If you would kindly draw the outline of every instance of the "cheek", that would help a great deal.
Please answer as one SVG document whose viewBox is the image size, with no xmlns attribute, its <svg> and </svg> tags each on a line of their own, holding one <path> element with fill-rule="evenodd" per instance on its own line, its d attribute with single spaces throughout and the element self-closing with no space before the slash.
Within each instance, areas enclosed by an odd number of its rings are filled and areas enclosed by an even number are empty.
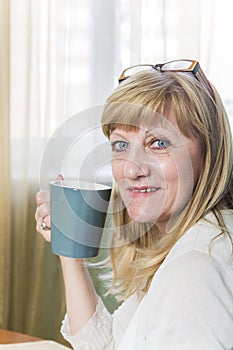
<svg viewBox="0 0 233 350">
<path fill-rule="evenodd" d="M 120 180 L 121 178 L 122 180 L 123 174 L 123 166 L 122 161 L 115 159 L 113 159 L 112 162 L 112 173 L 114 178 L 116 182 Z"/>
<path fill-rule="evenodd" d="M 177 183 L 179 179 L 179 173 L 181 173 L 180 165 L 178 163 L 172 156 L 168 155 L 166 160 L 162 162 L 160 162 L 160 171 L 162 175 L 165 182 L 165 183 L 175 185 L 175 183 Z"/>
<path fill-rule="evenodd" d="M 177 190 L 177 187 L 182 188 L 187 186 L 189 187 L 193 187 L 193 181 L 194 177 L 192 163 L 190 157 L 186 155 L 188 154 L 183 154 L 183 152 L 179 153 L 181 154 L 172 155 L 174 156 L 169 155 L 166 160 L 162 163 L 160 163 L 161 170 L 164 176 L 164 179 L 168 186 L 169 185 L 170 185 L 172 190 Z"/>
<path fill-rule="evenodd" d="M 160 170 L 163 175 L 165 182 L 169 182 L 175 183 L 178 179 L 178 175 L 179 173 L 177 165 L 177 161 L 175 161 L 173 157 L 169 156 L 168 156 L 165 162 L 160 162 Z"/>
</svg>

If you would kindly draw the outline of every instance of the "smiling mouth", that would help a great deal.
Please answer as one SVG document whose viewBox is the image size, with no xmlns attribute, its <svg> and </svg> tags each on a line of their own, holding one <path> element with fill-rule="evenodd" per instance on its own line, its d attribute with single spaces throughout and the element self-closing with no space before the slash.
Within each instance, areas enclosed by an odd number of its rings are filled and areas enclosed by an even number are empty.
<svg viewBox="0 0 233 350">
<path fill-rule="evenodd" d="M 130 190 L 134 193 L 149 193 L 158 191 L 160 188 L 160 187 L 147 188 L 143 187 L 144 188 L 131 188 Z"/>
</svg>

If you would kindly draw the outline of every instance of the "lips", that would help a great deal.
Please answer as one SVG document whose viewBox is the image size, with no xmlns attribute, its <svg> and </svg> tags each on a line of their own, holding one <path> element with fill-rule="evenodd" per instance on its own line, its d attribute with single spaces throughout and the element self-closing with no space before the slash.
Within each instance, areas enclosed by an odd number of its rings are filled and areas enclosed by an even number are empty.
<svg viewBox="0 0 233 350">
<path fill-rule="evenodd" d="M 131 196 L 135 196 L 134 197 L 138 195 L 147 195 L 152 194 L 156 192 L 161 189 L 161 187 L 147 186 L 142 186 L 138 187 L 129 187 L 128 189 L 130 192 Z"/>
<path fill-rule="evenodd" d="M 155 191 L 159 189 L 160 189 L 160 187 L 150 186 L 139 186 L 141 187 L 131 186 L 133 187 L 129 187 L 129 191 L 130 190 L 134 192 L 148 192 Z"/>
</svg>

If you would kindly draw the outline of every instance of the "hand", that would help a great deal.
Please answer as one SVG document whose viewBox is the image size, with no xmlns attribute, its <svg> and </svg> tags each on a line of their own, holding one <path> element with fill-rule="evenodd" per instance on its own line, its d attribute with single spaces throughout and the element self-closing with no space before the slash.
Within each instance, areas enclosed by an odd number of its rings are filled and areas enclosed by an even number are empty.
<svg viewBox="0 0 233 350">
<path fill-rule="evenodd" d="M 46 241 L 51 241 L 51 233 L 50 212 L 50 193 L 47 191 L 39 191 L 36 195 L 36 202 L 37 206 L 35 214 L 36 224 L 36 230 L 44 237 Z M 46 226 L 44 229 L 41 227 L 42 223 L 46 224 Z"/>
<path fill-rule="evenodd" d="M 37 206 L 35 214 L 36 226 L 36 230 L 43 236 L 46 241 L 51 242 L 51 228 L 50 207 L 50 195 L 49 191 L 39 191 L 36 195 L 36 202 Z M 64 180 L 63 176 L 59 175 L 57 179 L 58 180 Z M 41 224 L 45 224 L 47 226 L 44 228 L 42 228 Z"/>
</svg>

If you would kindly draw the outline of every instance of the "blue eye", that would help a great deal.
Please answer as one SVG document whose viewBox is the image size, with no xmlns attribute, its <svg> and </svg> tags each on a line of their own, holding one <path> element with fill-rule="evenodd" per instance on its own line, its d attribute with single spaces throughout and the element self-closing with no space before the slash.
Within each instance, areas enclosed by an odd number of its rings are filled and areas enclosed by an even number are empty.
<svg viewBox="0 0 233 350">
<path fill-rule="evenodd" d="M 128 143 L 124 141 L 116 141 L 111 144 L 112 150 L 114 152 L 124 152 L 128 147 Z"/>
<path fill-rule="evenodd" d="M 169 146 L 170 145 L 169 141 L 162 139 L 158 139 L 154 140 L 151 144 L 151 147 L 159 150 L 166 150 Z"/>
</svg>

